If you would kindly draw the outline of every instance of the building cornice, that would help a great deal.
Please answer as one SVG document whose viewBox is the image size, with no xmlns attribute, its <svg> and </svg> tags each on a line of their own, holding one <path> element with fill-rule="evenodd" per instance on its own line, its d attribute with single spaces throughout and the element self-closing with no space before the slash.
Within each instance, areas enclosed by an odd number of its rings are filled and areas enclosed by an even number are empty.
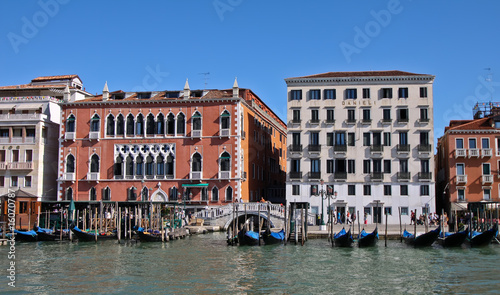
<svg viewBox="0 0 500 295">
<path fill-rule="evenodd" d="M 392 82 L 432 82 L 436 76 L 428 75 L 420 75 L 418 76 L 386 76 L 380 77 L 376 76 L 372 77 L 332 77 L 310 78 L 286 78 L 285 81 L 287 85 L 304 84 L 321 84 L 330 83 L 337 84 L 335 83 L 344 84 L 348 83 L 357 84 L 363 84 L 383 82 L 383 83 Z"/>
</svg>

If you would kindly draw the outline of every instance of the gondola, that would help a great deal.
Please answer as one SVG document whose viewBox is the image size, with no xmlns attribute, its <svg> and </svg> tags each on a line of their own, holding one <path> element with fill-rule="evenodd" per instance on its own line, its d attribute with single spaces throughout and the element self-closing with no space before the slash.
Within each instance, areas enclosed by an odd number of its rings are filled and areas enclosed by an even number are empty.
<svg viewBox="0 0 500 295">
<path fill-rule="evenodd" d="M 259 241 L 259 233 L 252 231 L 247 230 L 244 228 L 238 232 L 238 238 L 239 244 L 240 246 L 245 245 L 251 246 L 258 245 Z"/>
<path fill-rule="evenodd" d="M 496 224 L 492 227 L 492 228 L 486 231 L 480 233 L 476 232 L 471 232 L 468 239 L 471 246 L 472 247 L 477 247 L 486 246 L 490 244 L 492 240 L 492 239 L 496 237 L 498 233 L 498 228 Z"/>
<path fill-rule="evenodd" d="M 45 228 L 41 228 L 37 226 L 34 226 L 33 231 L 35 231 L 37 234 L 37 240 L 40 241 L 55 241 L 60 239 L 60 233 L 59 235 L 54 232 L 53 230 Z"/>
<path fill-rule="evenodd" d="M 358 246 L 361 247 L 369 247 L 374 246 L 377 242 L 379 238 L 378 232 L 378 228 L 376 227 L 374 231 L 372 233 L 368 233 L 363 229 L 359 235 L 358 238 Z"/>
<path fill-rule="evenodd" d="M 162 237 L 161 232 L 157 231 L 145 231 L 145 229 L 141 227 L 139 227 L 136 231 L 138 238 L 141 242 L 162 242 Z"/>
<path fill-rule="evenodd" d="M 79 228 L 75 226 L 71 229 L 73 233 L 74 233 L 78 240 L 83 242 L 88 241 L 96 241 L 96 237 L 95 233 L 91 232 L 86 232 L 79 229 Z M 116 238 L 116 234 L 114 233 L 112 234 L 98 234 L 97 236 L 97 240 L 111 239 L 115 239 Z"/>
<path fill-rule="evenodd" d="M 439 245 L 443 246 L 444 247 L 458 247 L 462 245 L 466 239 L 467 237 L 468 231 L 466 228 L 466 230 L 453 233 L 445 233 L 444 237 L 438 237 L 437 241 Z"/>
<path fill-rule="evenodd" d="M 334 246 L 339 247 L 350 247 L 352 246 L 354 242 L 353 238 L 351 234 L 351 231 L 350 228 L 348 232 L 347 233 L 343 227 L 342 230 L 338 233 L 334 235 Z"/>
<path fill-rule="evenodd" d="M 14 229 L 15 236 L 15 240 L 17 241 L 28 242 L 36 242 L 37 240 L 37 234 L 36 232 L 32 230 L 28 231 L 22 231 Z"/>
<path fill-rule="evenodd" d="M 285 234 L 283 229 L 282 229 L 278 232 L 273 232 L 270 230 L 266 230 L 266 231 L 263 235 L 263 239 L 266 245 L 279 244 L 283 244 L 285 239 Z"/>
<path fill-rule="evenodd" d="M 403 234 L 403 238 L 404 238 L 406 244 L 416 247 L 427 247 L 433 244 L 436 240 L 438 237 L 441 229 L 440 227 L 436 228 L 436 229 L 420 235 L 416 237 L 412 234 L 405 230 Z"/>
</svg>

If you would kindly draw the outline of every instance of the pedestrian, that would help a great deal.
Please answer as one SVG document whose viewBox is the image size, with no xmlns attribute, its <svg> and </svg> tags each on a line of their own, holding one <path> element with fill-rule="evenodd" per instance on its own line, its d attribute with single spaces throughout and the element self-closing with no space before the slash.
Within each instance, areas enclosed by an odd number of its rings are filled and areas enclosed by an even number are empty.
<svg viewBox="0 0 500 295">
<path fill-rule="evenodd" d="M 356 214 L 354 211 L 351 216 L 352 222 L 354 225 L 356 218 Z"/>
<path fill-rule="evenodd" d="M 364 213 L 364 223 L 366 226 L 367 222 L 367 213 Z"/>
<path fill-rule="evenodd" d="M 341 224 L 342 224 L 342 216 L 340 211 L 338 211 L 337 214 L 337 222 Z"/>
<path fill-rule="evenodd" d="M 411 210 L 411 220 L 410 224 L 411 226 L 414 222 L 415 224 L 415 214 L 413 210 Z"/>
<path fill-rule="evenodd" d="M 347 224 L 351 224 L 351 218 L 349 210 L 347 213 L 347 220 L 346 218 Z"/>
</svg>

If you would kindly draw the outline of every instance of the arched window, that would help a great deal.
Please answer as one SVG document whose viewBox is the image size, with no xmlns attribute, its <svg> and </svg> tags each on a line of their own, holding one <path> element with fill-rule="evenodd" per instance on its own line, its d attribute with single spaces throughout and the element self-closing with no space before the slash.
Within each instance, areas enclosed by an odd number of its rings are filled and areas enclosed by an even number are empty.
<svg viewBox="0 0 500 295">
<path fill-rule="evenodd" d="M 92 187 L 89 192 L 89 200 L 91 201 L 95 201 L 97 200 L 97 196 L 95 187 Z"/>
<path fill-rule="evenodd" d="M 136 176 L 143 176 L 143 157 L 140 155 L 138 155 L 136 159 Z"/>
<path fill-rule="evenodd" d="M 146 124 L 146 135 L 151 136 L 155 134 L 155 123 L 153 114 L 150 113 L 147 117 Z"/>
<path fill-rule="evenodd" d="M 229 153 L 227 152 L 225 152 L 221 154 L 220 159 L 220 171 L 230 171 L 230 162 L 231 158 Z"/>
<path fill-rule="evenodd" d="M 111 192 L 109 187 L 107 187 L 103 189 L 102 198 L 103 201 L 110 201 L 111 199 Z"/>
<path fill-rule="evenodd" d="M 106 135 L 109 136 L 114 136 L 115 134 L 115 119 L 113 115 L 111 114 L 110 113 L 107 117 L 106 124 Z"/>
<path fill-rule="evenodd" d="M 230 114 L 226 109 L 221 115 L 220 121 L 221 123 L 221 129 L 230 129 L 230 118 L 231 118 Z"/>
<path fill-rule="evenodd" d="M 166 173 L 167 177 L 173 178 L 174 176 L 174 159 L 170 153 L 167 157 L 166 166 Z"/>
<path fill-rule="evenodd" d="M 218 202 L 219 200 L 219 192 L 218 188 L 214 186 L 212 189 L 212 201 L 214 202 Z"/>
<path fill-rule="evenodd" d="M 127 189 L 127 199 L 130 201 L 135 201 L 137 198 L 136 188 L 134 187 L 132 187 Z"/>
<path fill-rule="evenodd" d="M 130 113 L 127 117 L 126 124 L 126 132 L 127 136 L 133 136 L 134 134 L 134 116 L 131 114 Z"/>
<path fill-rule="evenodd" d="M 142 114 L 138 114 L 136 120 L 136 136 L 143 136 L 144 134 L 144 118 Z"/>
<path fill-rule="evenodd" d="M 66 159 L 66 173 L 74 173 L 75 171 L 75 159 L 73 155 L 71 154 L 69 154 Z"/>
<path fill-rule="evenodd" d="M 131 155 L 128 155 L 126 159 L 126 175 L 132 177 L 134 174 L 134 163 L 133 159 Z"/>
<path fill-rule="evenodd" d="M 197 151 L 194 155 L 193 153 L 192 160 L 191 171 L 195 172 L 199 172 L 202 171 L 202 158 L 201 156 Z"/>
<path fill-rule="evenodd" d="M 165 134 L 164 133 L 164 127 L 165 121 L 164 116 L 161 112 L 157 117 L 156 126 L 156 134 L 161 135 Z"/>
<path fill-rule="evenodd" d="M 99 130 L 100 123 L 100 119 L 98 115 L 97 114 L 93 114 L 95 115 L 91 118 L 91 122 L 90 131 L 93 132 L 98 132 Z"/>
<path fill-rule="evenodd" d="M 174 135 L 175 133 L 175 118 L 174 114 L 170 113 L 169 113 L 167 117 L 167 135 Z"/>
<path fill-rule="evenodd" d="M 170 200 L 173 201 L 177 201 L 178 199 L 178 190 L 175 186 L 170 189 Z"/>
<path fill-rule="evenodd" d="M 94 153 L 91 157 L 90 166 L 90 171 L 91 173 L 95 173 L 99 172 L 99 157 L 95 154 Z"/>
<path fill-rule="evenodd" d="M 204 186 L 201 190 L 201 200 L 204 201 L 208 201 L 208 189 L 205 187 Z"/>
<path fill-rule="evenodd" d="M 227 186 L 226 193 L 226 201 L 229 202 L 233 200 L 233 190 L 231 186 L 229 186 L 228 188 Z"/>
<path fill-rule="evenodd" d="M 75 122 L 76 120 L 74 115 L 72 114 L 67 118 L 66 123 L 66 132 L 75 132 Z"/>
<path fill-rule="evenodd" d="M 122 114 L 120 114 L 117 116 L 116 129 L 116 134 L 120 136 L 120 135 L 122 136 L 124 135 L 125 125 L 124 118 Z"/>
<path fill-rule="evenodd" d="M 166 175 L 165 174 L 165 165 L 163 156 L 159 155 L 158 155 L 156 159 L 156 174 L 160 176 Z"/>
<path fill-rule="evenodd" d="M 151 154 L 149 154 L 146 158 L 146 176 L 154 176 L 154 163 L 153 158 Z"/>
<path fill-rule="evenodd" d="M 141 192 L 141 200 L 144 201 L 148 201 L 149 197 L 149 191 L 147 187 L 143 187 L 143 188 Z"/>
<path fill-rule="evenodd" d="M 115 179 L 118 175 L 118 177 L 123 176 L 123 159 L 120 155 L 116 157 L 114 165 L 114 173 Z"/>
<path fill-rule="evenodd" d="M 67 189 L 65 194 L 65 198 L 67 201 L 71 201 L 73 198 L 73 191 L 71 187 L 70 187 L 68 188 Z"/>
<path fill-rule="evenodd" d="M 177 116 L 177 135 L 184 136 L 185 134 L 185 116 L 183 113 L 179 113 Z"/>
<path fill-rule="evenodd" d="M 202 128 L 202 118 L 201 114 L 197 111 L 193 114 L 192 119 L 192 130 L 201 130 Z"/>
</svg>

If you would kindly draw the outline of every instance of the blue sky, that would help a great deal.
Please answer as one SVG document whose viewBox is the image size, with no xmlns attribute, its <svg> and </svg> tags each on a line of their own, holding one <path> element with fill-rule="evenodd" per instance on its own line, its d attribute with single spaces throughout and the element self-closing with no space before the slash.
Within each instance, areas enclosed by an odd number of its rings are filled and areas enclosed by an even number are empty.
<svg viewBox="0 0 500 295">
<path fill-rule="evenodd" d="M 0 8 L 3 12 L 0 22 L 0 85 L 6 85 L 26 83 L 36 76 L 67 74 L 79 74 L 88 92 L 100 93 L 106 80 L 111 90 L 181 90 L 187 77 L 192 89 L 203 89 L 206 76 L 209 88 L 230 88 L 237 75 L 240 87 L 252 88 L 282 119 L 286 120 L 286 85 L 283 78 L 333 71 L 398 70 L 435 75 L 434 92 L 435 137 L 441 136 L 450 119 L 469 119 L 472 115 L 472 106 L 477 101 L 500 101 L 500 61 L 499 56 L 500 1 L 413 1 L 409 0 L 369 1 L 279 1 L 241 0 L 127 1 L 115 2 L 109 1 L 42 0 L 38 1 L 1 1 Z"/>
</svg>

